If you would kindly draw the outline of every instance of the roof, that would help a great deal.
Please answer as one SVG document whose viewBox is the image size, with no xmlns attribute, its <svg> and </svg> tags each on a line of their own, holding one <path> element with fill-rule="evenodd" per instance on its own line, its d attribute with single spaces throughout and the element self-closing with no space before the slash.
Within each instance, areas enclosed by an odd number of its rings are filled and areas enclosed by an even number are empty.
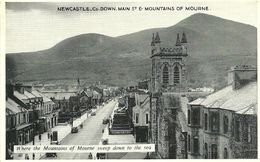
<svg viewBox="0 0 260 162">
<path fill-rule="evenodd" d="M 49 97 L 41 93 L 38 94 L 43 98 L 43 102 L 53 102 Z"/>
<path fill-rule="evenodd" d="M 31 93 L 25 90 L 24 92 L 24 96 L 25 95 L 29 98 L 35 98 L 37 96 L 35 96 Z"/>
<path fill-rule="evenodd" d="M 25 100 L 29 98 L 27 96 L 23 94 L 18 92 L 19 91 L 14 91 L 14 96 L 20 100 Z"/>
<path fill-rule="evenodd" d="M 172 94 L 170 93 L 166 93 L 168 94 L 163 94 L 162 103 L 163 101 L 164 108 L 176 108 L 178 107 L 180 103 L 179 98 L 177 93 L 177 95 L 172 93 Z"/>
<path fill-rule="evenodd" d="M 76 92 L 43 92 L 44 95 L 49 98 L 53 97 L 55 100 L 61 100 L 66 99 L 67 100 L 72 96 L 76 96 Z"/>
<path fill-rule="evenodd" d="M 250 83 L 239 89 L 235 89 L 235 91 L 232 87 L 232 85 L 230 85 L 216 92 L 209 95 L 205 98 L 200 98 L 188 104 L 193 105 L 201 105 L 208 108 L 219 108 L 234 111 L 237 113 L 246 114 L 257 114 L 257 83 L 255 82 L 250 82 Z"/>
<path fill-rule="evenodd" d="M 7 112 L 11 114 L 15 114 L 20 113 L 25 111 L 27 111 L 18 104 L 14 101 L 12 99 L 8 98 L 6 102 L 6 106 Z"/>
<path fill-rule="evenodd" d="M 33 90 L 31 93 L 36 97 L 40 98 L 41 97 L 42 97 L 40 93 L 41 92 L 36 91 L 38 90 Z"/>
<path fill-rule="evenodd" d="M 199 98 L 189 103 L 191 105 L 200 105 L 204 100 L 204 98 Z"/>
</svg>

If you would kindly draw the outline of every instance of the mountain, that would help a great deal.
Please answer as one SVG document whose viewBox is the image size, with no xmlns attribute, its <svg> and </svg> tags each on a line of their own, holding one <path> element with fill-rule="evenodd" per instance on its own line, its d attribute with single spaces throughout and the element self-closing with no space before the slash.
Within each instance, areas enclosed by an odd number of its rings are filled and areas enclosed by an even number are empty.
<svg viewBox="0 0 260 162">
<path fill-rule="evenodd" d="M 6 63 L 7 79 L 24 80 L 60 80 L 73 79 L 79 77 L 89 83 L 99 81 L 104 83 L 125 86 L 136 81 L 149 78 L 151 64 L 150 55 L 150 45 L 152 33 L 159 32 L 163 47 L 174 46 L 177 33 L 181 33 L 185 31 L 189 44 L 188 51 L 189 56 L 186 62 L 189 82 L 191 87 L 206 86 L 212 86 L 216 88 L 220 88 L 226 84 L 226 71 L 232 66 L 240 64 L 247 64 L 256 65 L 256 53 L 257 49 L 256 36 L 256 28 L 252 26 L 228 20 L 205 14 L 194 14 L 173 26 L 162 28 L 158 28 L 150 29 L 117 37 L 110 37 L 94 33 L 90 34 L 84 34 L 69 38 L 62 41 L 50 49 L 35 52 L 8 54 L 6 56 Z"/>
</svg>

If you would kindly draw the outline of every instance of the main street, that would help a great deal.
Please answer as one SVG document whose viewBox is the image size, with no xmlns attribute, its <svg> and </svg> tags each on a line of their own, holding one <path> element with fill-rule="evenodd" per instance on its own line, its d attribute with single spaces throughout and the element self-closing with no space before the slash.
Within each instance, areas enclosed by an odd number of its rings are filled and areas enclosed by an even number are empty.
<svg viewBox="0 0 260 162">
<path fill-rule="evenodd" d="M 83 124 L 83 128 L 79 128 L 79 132 L 77 133 L 72 133 L 68 135 L 61 141 L 61 145 L 98 145 L 102 136 L 102 131 L 105 127 L 106 126 L 102 124 L 103 119 L 109 116 L 112 112 L 117 103 L 117 100 L 112 100 L 107 104 L 97 109 L 96 114 L 95 116 L 90 116 Z M 54 159 L 88 159 L 88 153 L 58 153 L 56 158 Z"/>
</svg>

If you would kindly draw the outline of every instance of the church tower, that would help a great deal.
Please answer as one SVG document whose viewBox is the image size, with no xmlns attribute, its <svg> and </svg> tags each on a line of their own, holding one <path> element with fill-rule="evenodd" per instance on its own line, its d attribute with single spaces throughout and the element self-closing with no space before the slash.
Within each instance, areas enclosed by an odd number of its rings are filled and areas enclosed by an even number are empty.
<svg viewBox="0 0 260 162">
<path fill-rule="evenodd" d="M 177 36 L 175 46 L 171 47 L 161 47 L 161 42 L 160 37 L 158 32 L 155 34 L 153 34 L 152 39 L 151 45 L 152 49 L 151 52 L 152 66 L 151 87 L 151 91 L 152 93 L 163 92 L 171 91 L 172 92 L 177 91 L 181 91 L 185 88 L 186 82 L 185 58 L 188 56 L 187 51 L 187 40 L 186 35 L 183 31 L 182 36 L 181 40 L 178 32 Z"/>
</svg>

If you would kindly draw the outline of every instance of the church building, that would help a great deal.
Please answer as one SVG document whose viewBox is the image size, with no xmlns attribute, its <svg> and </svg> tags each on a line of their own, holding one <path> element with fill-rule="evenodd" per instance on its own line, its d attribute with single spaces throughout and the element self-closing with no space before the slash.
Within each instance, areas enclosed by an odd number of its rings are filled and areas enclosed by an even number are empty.
<svg viewBox="0 0 260 162">
<path fill-rule="evenodd" d="M 159 33 L 155 33 L 152 37 L 151 48 L 152 70 L 150 85 L 150 121 L 149 142 L 155 144 L 155 153 L 151 154 L 152 158 L 173 159 L 182 159 L 188 157 L 187 150 L 187 121 L 186 123 L 187 115 L 187 105 L 191 100 L 191 98 L 196 98 L 207 95 L 206 94 L 195 92 L 188 92 L 187 87 L 187 81 L 186 60 L 188 57 L 188 41 L 185 32 L 183 32 L 180 39 L 180 35 L 178 32 L 175 44 L 173 47 L 162 47 Z"/>
</svg>

